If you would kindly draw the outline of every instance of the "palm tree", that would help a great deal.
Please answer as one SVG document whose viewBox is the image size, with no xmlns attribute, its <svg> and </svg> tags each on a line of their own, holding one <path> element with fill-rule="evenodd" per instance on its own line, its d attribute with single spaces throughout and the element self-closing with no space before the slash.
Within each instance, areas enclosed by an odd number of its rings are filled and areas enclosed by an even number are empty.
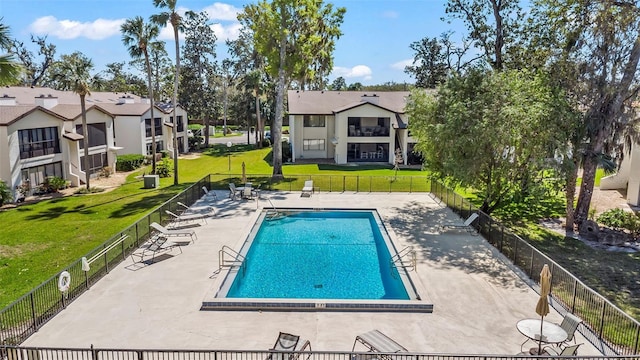
<svg viewBox="0 0 640 360">
<path fill-rule="evenodd" d="M 178 158 L 177 123 L 177 117 L 176 113 L 180 65 L 179 40 L 178 31 L 181 26 L 182 18 L 176 11 L 177 0 L 153 0 L 154 6 L 158 8 L 165 8 L 169 10 L 152 16 L 151 17 L 151 21 L 161 26 L 165 26 L 168 21 L 170 22 L 173 28 L 175 45 L 175 68 L 173 101 L 173 127 L 172 131 L 173 135 L 174 167 L 174 185 L 178 185 Z"/>
<path fill-rule="evenodd" d="M 135 18 L 126 20 L 121 26 L 122 40 L 132 58 L 137 59 L 144 57 L 147 73 L 148 87 L 148 91 L 150 103 L 151 128 L 152 146 L 152 174 L 156 174 L 156 148 L 155 131 L 154 102 L 153 89 L 151 77 L 152 73 L 149 58 L 149 54 L 148 50 L 152 42 L 159 34 L 159 28 L 154 23 L 145 23 L 142 17 L 136 16 Z"/>
<path fill-rule="evenodd" d="M 89 134 L 87 125 L 85 96 L 91 95 L 88 82 L 92 79 L 90 73 L 94 66 L 91 60 L 78 51 L 68 56 L 63 56 L 62 60 L 56 66 L 57 71 L 53 74 L 53 78 L 60 83 L 64 90 L 70 90 L 79 95 L 80 99 L 82 122 L 82 129 L 84 138 L 83 143 L 84 153 L 83 164 L 85 176 L 85 184 L 88 191 L 90 187 L 89 146 Z"/>
<path fill-rule="evenodd" d="M 9 54 L 0 55 L 0 85 L 11 85 L 19 82 L 20 76 L 22 72 L 22 66 L 13 60 L 13 56 Z M 9 36 L 9 27 L 2 23 L 3 18 L 0 18 L 0 49 L 10 50 L 12 46 L 12 42 Z"/>
</svg>

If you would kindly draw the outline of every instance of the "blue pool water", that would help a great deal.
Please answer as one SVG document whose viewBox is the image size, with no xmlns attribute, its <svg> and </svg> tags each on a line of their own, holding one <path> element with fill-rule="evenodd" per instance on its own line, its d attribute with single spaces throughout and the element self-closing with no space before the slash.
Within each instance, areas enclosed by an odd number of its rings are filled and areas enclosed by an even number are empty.
<svg viewBox="0 0 640 360">
<path fill-rule="evenodd" d="M 237 273 L 226 295 L 227 298 L 287 298 L 310 299 L 409 299 L 409 295 L 396 269 L 390 266 L 391 255 L 385 239 L 372 211 L 305 211 L 292 213 L 280 219 L 262 222 L 253 240 L 247 243 L 245 268 Z"/>
</svg>

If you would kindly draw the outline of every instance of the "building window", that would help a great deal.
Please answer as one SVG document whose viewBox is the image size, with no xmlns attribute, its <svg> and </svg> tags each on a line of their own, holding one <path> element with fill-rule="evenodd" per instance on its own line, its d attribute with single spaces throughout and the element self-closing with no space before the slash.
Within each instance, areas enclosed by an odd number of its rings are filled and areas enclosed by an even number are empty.
<svg viewBox="0 0 640 360">
<path fill-rule="evenodd" d="M 88 137 L 89 141 L 89 147 L 101 146 L 107 144 L 106 127 L 106 123 L 98 123 L 94 124 L 87 124 L 89 135 Z M 76 125 L 76 133 L 84 135 L 82 125 Z M 80 149 L 84 149 L 84 140 L 80 140 L 79 143 Z"/>
<path fill-rule="evenodd" d="M 305 115 L 304 118 L 304 127 L 325 127 L 325 116 L 323 115 Z"/>
<path fill-rule="evenodd" d="M 50 154 L 61 153 L 58 135 L 58 127 L 48 127 L 46 128 L 42 128 L 19 130 L 18 134 L 20 151 L 20 158 L 23 159 L 32 158 Z"/>
<path fill-rule="evenodd" d="M 155 135 L 158 136 L 163 134 L 162 129 L 162 122 L 161 118 L 155 118 Z M 150 119 L 145 119 L 145 125 L 146 137 L 151 137 L 151 123 Z"/>
<path fill-rule="evenodd" d="M 164 150 L 163 145 L 163 141 L 156 141 L 156 154 L 159 153 Z M 147 143 L 146 146 L 147 151 L 147 155 L 152 155 L 152 143 Z"/>
<path fill-rule="evenodd" d="M 325 140 L 323 139 L 304 139 L 303 142 L 303 150 L 307 151 L 312 151 L 325 150 Z"/>
<path fill-rule="evenodd" d="M 180 115 L 178 115 L 177 118 L 177 126 L 178 126 L 176 131 L 179 132 L 183 132 L 184 130 L 184 126 L 183 117 Z M 170 119 L 170 123 L 173 124 L 173 118 L 171 115 Z"/>
<path fill-rule="evenodd" d="M 108 161 L 106 153 L 99 153 L 97 154 L 89 155 L 89 174 L 93 174 L 101 171 L 103 168 L 108 166 Z M 84 161 L 84 155 L 80 159 L 81 170 L 85 172 Z"/>
<path fill-rule="evenodd" d="M 64 178 L 62 168 L 62 162 L 56 162 L 49 164 L 27 168 L 22 168 L 22 184 L 27 186 L 28 190 L 28 195 L 32 194 L 38 190 L 40 184 L 43 184 L 48 177 L 57 177 Z"/>
</svg>

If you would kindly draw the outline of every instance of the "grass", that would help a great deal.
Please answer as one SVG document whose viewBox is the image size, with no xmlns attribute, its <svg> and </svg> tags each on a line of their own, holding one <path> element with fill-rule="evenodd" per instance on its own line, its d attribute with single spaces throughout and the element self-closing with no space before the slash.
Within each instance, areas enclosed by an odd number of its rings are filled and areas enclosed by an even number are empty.
<svg viewBox="0 0 640 360">
<path fill-rule="evenodd" d="M 270 164 L 270 149 L 256 149 L 247 145 L 234 145 L 230 153 L 225 145 L 219 145 L 204 151 L 200 157 L 192 159 L 181 159 L 179 163 L 179 186 L 173 186 L 173 178 L 161 178 L 159 189 L 143 189 L 143 183 L 135 177 L 149 171 L 148 167 L 130 175 L 126 184 L 112 191 L 86 195 L 77 195 L 43 201 L 0 212 L 0 301 L 0 309 L 4 307 L 57 273 L 99 245 L 190 185 L 210 173 L 222 175 L 241 174 L 243 161 L 247 175 L 258 174 L 268 178 L 272 172 Z M 296 175 L 388 176 L 391 180 L 396 173 L 389 167 L 373 166 L 356 167 L 303 164 L 282 166 L 286 184 L 290 181 L 303 181 L 290 178 Z M 398 175 L 426 176 L 426 172 L 410 170 L 399 170 Z M 303 186 L 295 186 L 298 191 Z"/>
</svg>

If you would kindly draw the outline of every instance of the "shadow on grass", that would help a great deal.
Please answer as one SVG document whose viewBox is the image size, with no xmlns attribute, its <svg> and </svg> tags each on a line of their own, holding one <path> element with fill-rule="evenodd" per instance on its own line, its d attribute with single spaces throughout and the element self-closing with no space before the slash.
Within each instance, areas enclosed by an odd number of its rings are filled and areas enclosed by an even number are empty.
<svg viewBox="0 0 640 360">
<path fill-rule="evenodd" d="M 88 215 L 95 214 L 95 211 L 88 210 L 90 209 L 82 205 L 78 205 L 73 208 L 69 208 L 65 206 L 56 206 L 34 214 L 32 214 L 26 217 L 27 220 L 51 220 L 56 219 L 66 214 L 72 213 L 76 213 L 84 215 Z"/>
</svg>

